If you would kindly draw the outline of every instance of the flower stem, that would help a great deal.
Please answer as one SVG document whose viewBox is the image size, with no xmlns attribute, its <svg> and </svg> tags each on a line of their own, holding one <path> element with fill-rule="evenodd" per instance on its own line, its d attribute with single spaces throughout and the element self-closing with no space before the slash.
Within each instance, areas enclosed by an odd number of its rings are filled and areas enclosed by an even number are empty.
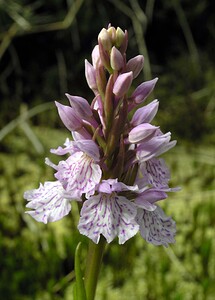
<svg viewBox="0 0 215 300">
<path fill-rule="evenodd" d="M 89 243 L 89 247 L 87 260 L 85 276 L 85 285 L 87 297 L 87 300 L 94 300 L 96 289 L 99 273 L 105 247 L 106 243 L 105 239 L 102 237 L 98 245 L 94 243 L 90 240 Z"/>
</svg>

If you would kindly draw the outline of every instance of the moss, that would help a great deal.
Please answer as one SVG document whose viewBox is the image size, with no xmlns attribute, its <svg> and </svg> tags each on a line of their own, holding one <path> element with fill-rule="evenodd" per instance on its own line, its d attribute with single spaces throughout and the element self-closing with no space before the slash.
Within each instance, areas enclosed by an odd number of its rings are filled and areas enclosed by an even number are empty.
<svg viewBox="0 0 215 300">
<path fill-rule="evenodd" d="M 215 223 L 214 214 L 215 207 L 214 200 L 214 167 L 208 162 L 213 153 L 212 149 L 200 147 L 195 149 L 178 147 L 165 156 L 172 171 L 172 186 L 181 185 L 183 191 L 173 194 L 169 194 L 169 198 L 161 204 L 165 207 L 165 211 L 176 220 L 178 230 L 176 238 L 176 244 L 168 249 L 153 246 L 148 244 L 138 235 L 130 240 L 124 245 L 120 246 L 115 242 L 109 246 L 105 255 L 98 290 L 97 300 L 119 299 L 123 296 L 123 300 L 164 299 L 211 299 L 215 292 L 214 284 L 215 276 L 215 235 L 213 227 Z M 38 299 L 42 300 L 57 299 L 71 299 L 72 283 L 74 279 L 73 269 L 75 248 L 80 238 L 86 246 L 86 239 L 80 236 L 76 228 L 78 217 L 78 208 L 73 206 L 73 213 L 59 222 L 46 225 L 35 222 L 31 217 L 25 214 L 25 202 L 23 198 L 23 192 L 28 189 L 36 187 L 39 182 L 53 178 L 53 171 L 43 163 L 45 155 L 49 155 L 49 147 L 54 148 L 63 143 L 66 135 L 59 130 L 54 130 L 37 127 L 33 129 L 40 138 L 46 153 L 39 155 L 34 150 L 28 147 L 29 142 L 24 134 L 18 142 L 18 150 L 15 149 L 17 136 L 11 135 L 5 142 L 5 148 L 9 149 L 8 142 L 14 139 L 10 153 L 0 152 L 0 191 L 1 195 L 0 210 L 0 224 L 1 228 L 0 239 L 0 267 L 2 271 L 0 275 L 0 294 L 6 299 Z"/>
</svg>

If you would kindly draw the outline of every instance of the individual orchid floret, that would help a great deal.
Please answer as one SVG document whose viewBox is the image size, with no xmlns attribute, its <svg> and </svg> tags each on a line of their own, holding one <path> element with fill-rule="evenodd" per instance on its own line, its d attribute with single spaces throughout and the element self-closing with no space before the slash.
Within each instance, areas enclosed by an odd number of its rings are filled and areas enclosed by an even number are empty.
<svg viewBox="0 0 215 300">
<path fill-rule="evenodd" d="M 110 64 L 112 69 L 116 71 L 118 71 L 122 69 L 124 65 L 124 60 L 122 55 L 120 51 L 114 46 L 115 47 L 112 47 L 110 54 Z"/>
<path fill-rule="evenodd" d="M 132 72 L 128 72 L 126 73 L 120 74 L 117 78 L 114 84 L 113 89 L 113 93 L 119 98 L 120 98 L 125 95 L 128 91 L 131 85 L 133 78 L 133 74 Z"/>
<path fill-rule="evenodd" d="M 158 100 L 155 100 L 153 101 L 147 105 L 140 108 L 136 110 L 136 111 L 134 114 L 130 123 L 134 127 L 143 123 L 149 123 L 152 121 L 156 114 L 158 110 L 159 103 Z"/>
<path fill-rule="evenodd" d="M 127 72 L 132 71 L 133 73 L 133 79 L 135 79 L 139 74 L 143 68 L 144 63 L 144 59 L 143 55 L 137 55 L 137 56 L 129 60 L 126 65 L 126 70 Z"/>
<path fill-rule="evenodd" d="M 156 132 L 158 128 L 158 127 L 152 125 L 148 123 L 143 123 L 145 124 L 141 124 L 133 128 L 130 132 L 128 136 L 128 142 L 133 143 L 140 143 L 144 141 L 148 140 L 148 138 L 153 136 Z"/>
<path fill-rule="evenodd" d="M 69 213 L 71 209 L 71 200 L 81 201 L 78 199 L 74 199 L 71 194 L 67 193 L 64 189 L 62 185 L 58 180 L 54 182 L 45 182 L 44 185 L 40 184 L 40 188 L 27 191 L 24 194 L 24 198 L 29 201 L 26 207 L 32 209 L 32 210 L 25 212 L 32 216 L 36 221 L 46 223 L 50 222 L 54 222 L 61 219 Z"/>
<path fill-rule="evenodd" d="M 60 117 L 65 126 L 71 131 L 73 131 L 81 129 L 83 125 L 82 123 L 82 119 L 77 115 L 74 109 L 68 106 L 63 105 L 55 101 L 58 111 Z"/>
<path fill-rule="evenodd" d="M 84 203 L 81 211 L 81 215 L 79 223 L 78 228 L 81 234 L 88 236 L 94 243 L 98 243 L 102 234 L 105 238 L 109 244 L 117 235 L 119 238 L 119 244 L 123 244 L 137 233 L 139 229 L 139 225 L 136 223 L 135 219 L 137 212 L 137 208 L 133 203 L 123 196 L 119 196 L 115 190 L 115 189 L 120 190 L 120 183 L 119 183 L 110 179 L 103 181 L 103 186 L 100 187 L 100 191 L 97 195 L 93 195 L 88 198 Z"/>
<path fill-rule="evenodd" d="M 152 91 L 153 90 L 156 83 L 158 79 L 159 78 L 155 78 L 155 79 L 148 81 L 144 82 L 137 87 L 133 93 L 132 92 L 131 99 L 137 104 L 139 104 L 143 102 L 148 96 Z"/>
<path fill-rule="evenodd" d="M 98 147 L 94 141 L 90 140 L 84 140 L 80 141 L 75 141 L 71 146 L 71 150 L 67 149 L 70 153 L 70 156 L 65 160 L 60 161 L 58 165 L 53 164 L 48 158 L 45 162 L 56 170 L 55 176 L 61 183 L 66 191 L 76 197 L 80 198 L 85 193 L 90 195 L 94 193 L 96 185 L 101 181 L 102 171 L 99 165 L 99 151 Z M 56 152 L 61 155 L 63 150 L 58 148 Z"/>
<path fill-rule="evenodd" d="M 150 211 L 142 209 L 138 209 L 137 213 L 136 220 L 140 227 L 140 233 L 143 238 L 149 243 L 156 245 L 163 245 L 167 247 L 169 243 L 174 243 L 175 241 L 176 226 L 174 221 L 173 221 L 171 217 L 167 217 L 163 211 L 158 205 L 157 207 L 154 211 Z"/>
</svg>

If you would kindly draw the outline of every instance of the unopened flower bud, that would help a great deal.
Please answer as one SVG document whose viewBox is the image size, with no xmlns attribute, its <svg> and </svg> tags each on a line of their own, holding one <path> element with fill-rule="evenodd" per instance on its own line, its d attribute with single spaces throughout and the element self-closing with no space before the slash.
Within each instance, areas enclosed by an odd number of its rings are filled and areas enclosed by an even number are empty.
<svg viewBox="0 0 215 300">
<path fill-rule="evenodd" d="M 131 85 L 133 78 L 133 74 L 132 72 L 128 72 L 126 73 L 120 74 L 117 78 L 114 84 L 113 91 L 113 92 L 116 96 L 120 98 L 121 97 L 128 92 L 129 89 Z"/>
<path fill-rule="evenodd" d="M 96 76 L 96 72 L 93 66 L 85 59 L 85 75 L 88 85 L 93 91 L 97 90 Z"/>
<path fill-rule="evenodd" d="M 124 37 L 119 48 L 120 52 L 123 54 L 126 52 L 128 43 L 128 34 L 127 30 L 125 30 L 124 35 Z"/>
<path fill-rule="evenodd" d="M 68 106 L 63 105 L 56 101 L 55 102 L 55 103 L 57 107 L 59 115 L 62 121 L 67 128 L 71 131 L 79 130 L 82 126 L 82 121 L 77 115 L 75 112 L 74 108 L 72 108 Z"/>
<path fill-rule="evenodd" d="M 101 67 L 101 61 L 99 49 L 99 45 L 96 45 L 93 50 L 92 53 L 92 60 L 93 66 L 95 69 L 99 67 L 100 65 Z"/>
<path fill-rule="evenodd" d="M 120 48 L 122 44 L 123 43 L 125 38 L 125 34 L 121 28 L 119 27 L 117 27 L 116 34 L 116 42 L 115 44 L 117 48 Z"/>
<path fill-rule="evenodd" d="M 124 62 L 123 57 L 119 50 L 114 46 L 115 47 L 112 47 L 110 55 L 110 64 L 112 69 L 118 71 L 123 68 Z"/>
<path fill-rule="evenodd" d="M 138 104 L 143 102 L 151 92 L 153 90 L 156 83 L 158 79 L 159 78 L 155 78 L 155 79 L 148 81 L 144 82 L 137 87 L 133 93 L 131 97 L 134 102 Z"/>
<path fill-rule="evenodd" d="M 75 109 L 76 113 L 83 119 L 87 119 L 93 115 L 92 110 L 89 104 L 86 99 L 83 98 L 79 96 L 73 96 L 66 93 L 66 95 L 69 100 L 71 107 Z"/>
<path fill-rule="evenodd" d="M 116 29 L 112 26 L 108 28 L 107 31 L 111 40 L 113 46 L 115 44 L 116 38 Z"/>
<path fill-rule="evenodd" d="M 126 70 L 127 72 L 132 71 L 133 73 L 133 78 L 136 78 L 139 74 L 141 71 L 143 67 L 144 62 L 144 58 L 143 55 L 139 55 L 129 60 L 126 65 Z"/>
<path fill-rule="evenodd" d="M 99 42 L 99 53 L 101 61 L 101 63 L 100 67 L 104 67 L 103 66 L 109 71 L 110 74 L 112 71 L 110 64 L 110 56 L 109 51 L 106 51 L 103 46 L 100 40 Z"/>
<path fill-rule="evenodd" d="M 104 27 L 99 34 L 98 37 L 98 39 L 102 45 L 105 50 L 108 51 L 111 49 L 112 45 L 111 39 L 109 34 L 107 30 Z"/>
</svg>

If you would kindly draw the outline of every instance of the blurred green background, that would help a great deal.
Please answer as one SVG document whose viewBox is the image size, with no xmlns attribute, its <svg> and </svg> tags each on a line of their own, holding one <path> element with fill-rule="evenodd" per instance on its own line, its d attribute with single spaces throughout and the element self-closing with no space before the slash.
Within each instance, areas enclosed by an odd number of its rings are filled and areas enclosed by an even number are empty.
<svg viewBox="0 0 215 300">
<path fill-rule="evenodd" d="M 87 246 L 87 240 L 78 234 L 76 227 L 78 216 L 78 210 L 74 205 L 72 214 L 56 223 L 46 225 L 40 224 L 24 213 L 26 204 L 22 196 L 25 190 L 38 187 L 39 182 L 53 179 L 53 172 L 44 163 L 44 157 L 48 156 L 54 159 L 48 150 L 62 144 L 69 134 L 60 121 L 53 100 L 59 100 L 66 105 L 65 92 L 82 96 L 92 101 L 93 95 L 87 86 L 84 75 L 84 58 L 90 59 L 92 49 L 97 42 L 97 35 L 102 28 L 111 24 L 128 30 L 129 34 L 128 59 L 140 53 L 145 56 L 145 65 L 143 73 L 135 80 L 135 88 L 141 81 L 160 77 L 152 97 L 160 99 L 160 109 L 154 122 L 161 126 L 162 131 L 171 131 L 174 139 L 178 139 L 178 146 L 165 155 L 172 174 L 172 186 L 182 186 L 182 191 L 170 196 L 161 206 L 177 221 L 176 244 L 168 248 L 156 247 L 148 244 L 138 235 L 120 247 L 115 240 L 107 249 L 101 273 L 96 300 L 144 300 L 170 299 L 179 300 L 215 300 L 215 106 L 215 17 L 215 2 L 208 0 L 137 1 L 49 0 L 28 1 L 24 0 L 0 0 L 0 174 L 0 299 L 71 300 L 74 280 L 74 251 L 79 240 L 83 240 L 83 264 Z"/>
</svg>

